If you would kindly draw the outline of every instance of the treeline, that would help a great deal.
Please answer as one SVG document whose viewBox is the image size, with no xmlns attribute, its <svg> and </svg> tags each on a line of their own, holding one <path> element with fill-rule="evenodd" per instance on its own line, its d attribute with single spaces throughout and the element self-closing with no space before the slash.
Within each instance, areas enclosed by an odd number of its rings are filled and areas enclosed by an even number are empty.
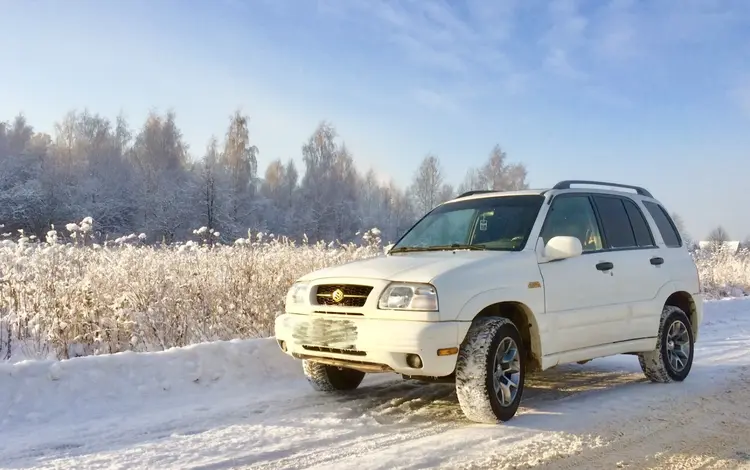
<svg viewBox="0 0 750 470">
<path fill-rule="evenodd" d="M 139 130 L 133 130 L 121 115 L 113 121 L 87 111 L 68 113 L 54 127 L 53 135 L 36 132 L 21 113 L 9 122 L 0 122 L 0 220 L 5 232 L 24 231 L 42 238 L 52 225 L 63 228 L 66 223 L 92 216 L 95 230 L 101 237 L 115 237 L 135 232 L 146 234 L 149 241 L 169 241 L 189 239 L 194 228 L 204 226 L 220 232 L 225 241 L 246 236 L 248 230 L 269 232 L 297 239 L 352 241 L 358 231 L 379 227 L 384 241 L 393 240 L 427 210 L 467 189 L 515 189 L 528 187 L 525 165 L 508 162 L 506 154 L 496 145 L 482 168 L 468 170 L 463 182 L 456 189 L 447 182 L 437 155 L 425 155 L 408 188 L 379 182 L 372 170 L 360 174 L 353 157 L 330 123 L 322 122 L 301 146 L 302 168 L 298 168 L 293 159 L 272 161 L 262 173 L 258 167 L 259 148 L 253 144 L 248 117 L 237 111 L 230 118 L 224 139 L 212 138 L 203 153 L 191 156 L 173 112 L 149 115 Z"/>
</svg>

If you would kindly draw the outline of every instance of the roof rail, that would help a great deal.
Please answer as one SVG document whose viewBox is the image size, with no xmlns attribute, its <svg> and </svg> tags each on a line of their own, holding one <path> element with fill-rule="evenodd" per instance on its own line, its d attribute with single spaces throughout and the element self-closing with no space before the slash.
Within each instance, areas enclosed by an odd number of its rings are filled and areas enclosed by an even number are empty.
<svg viewBox="0 0 750 470">
<path fill-rule="evenodd" d="M 470 196 L 477 194 L 496 192 L 498 191 L 490 190 L 472 190 L 465 192 L 456 197 L 456 199 L 457 199 Z"/>
<path fill-rule="evenodd" d="M 643 188 L 638 186 L 607 182 L 584 180 L 565 180 L 557 183 L 552 189 L 570 189 L 571 184 L 580 184 L 595 185 L 625 188 L 635 190 L 639 195 L 647 197 L 653 197 L 649 191 Z"/>
</svg>

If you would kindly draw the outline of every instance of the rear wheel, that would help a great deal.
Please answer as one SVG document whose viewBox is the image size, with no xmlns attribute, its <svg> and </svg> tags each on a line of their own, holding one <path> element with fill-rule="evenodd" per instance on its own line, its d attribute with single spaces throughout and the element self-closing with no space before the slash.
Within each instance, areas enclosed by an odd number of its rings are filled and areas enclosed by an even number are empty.
<svg viewBox="0 0 750 470">
<path fill-rule="evenodd" d="M 511 320 L 501 317 L 486 317 L 476 319 L 469 330 L 459 353 L 456 371 L 456 387 L 459 403 L 466 417 L 473 421 L 483 423 L 494 423 L 510 420 L 516 413 L 523 394 L 525 371 L 525 362 L 524 347 L 520 333 Z"/>
<path fill-rule="evenodd" d="M 324 392 L 345 391 L 356 389 L 364 379 L 365 373 L 360 371 L 323 364 L 309 360 L 303 360 L 303 370 L 308 381 L 315 390 Z"/>
<path fill-rule="evenodd" d="M 648 352 L 639 354 L 639 363 L 646 377 L 653 382 L 664 383 L 676 381 L 683 381 L 688 375 L 692 366 L 694 350 L 694 337 L 688 317 L 683 310 L 676 306 L 666 305 L 663 309 L 658 335 L 656 349 Z"/>
</svg>

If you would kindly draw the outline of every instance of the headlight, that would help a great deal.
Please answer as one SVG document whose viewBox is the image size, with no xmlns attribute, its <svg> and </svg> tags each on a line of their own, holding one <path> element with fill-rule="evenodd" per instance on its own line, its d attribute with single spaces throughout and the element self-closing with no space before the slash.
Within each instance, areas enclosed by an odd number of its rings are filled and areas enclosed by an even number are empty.
<svg viewBox="0 0 750 470">
<path fill-rule="evenodd" d="M 393 283 L 387 287 L 380 297 L 378 305 L 379 309 L 404 310 L 427 311 L 438 311 L 438 300 L 436 290 L 434 286 L 427 284 Z"/>
<path fill-rule="evenodd" d="M 291 304 L 302 304 L 307 303 L 307 295 L 309 284 L 301 282 L 297 282 L 292 285 L 287 294 L 287 302 Z"/>
</svg>

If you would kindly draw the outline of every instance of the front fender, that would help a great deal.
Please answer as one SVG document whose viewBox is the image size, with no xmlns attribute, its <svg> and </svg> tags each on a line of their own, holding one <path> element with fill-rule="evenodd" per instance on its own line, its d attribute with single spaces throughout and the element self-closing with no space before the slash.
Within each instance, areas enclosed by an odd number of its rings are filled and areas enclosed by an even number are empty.
<svg viewBox="0 0 750 470">
<path fill-rule="evenodd" d="M 544 313 L 544 292 L 542 287 L 530 287 L 523 291 L 506 287 L 488 290 L 477 294 L 465 302 L 455 318 L 458 322 L 459 329 L 458 333 L 459 343 L 463 341 L 475 317 L 485 308 L 498 303 L 507 302 L 520 304 L 528 319 L 528 325 L 517 325 L 521 330 L 528 329 L 530 345 L 535 356 L 541 358 L 543 354 L 543 340 L 548 334 Z"/>
<path fill-rule="evenodd" d="M 458 311 L 457 315 L 449 320 L 464 322 L 471 322 L 478 313 L 488 306 L 498 303 L 505 302 L 515 302 L 523 304 L 536 316 L 545 311 L 544 298 L 544 291 L 541 286 L 534 288 L 530 287 L 522 291 L 516 288 L 503 287 L 484 291 L 479 293 L 468 299 Z"/>
</svg>

